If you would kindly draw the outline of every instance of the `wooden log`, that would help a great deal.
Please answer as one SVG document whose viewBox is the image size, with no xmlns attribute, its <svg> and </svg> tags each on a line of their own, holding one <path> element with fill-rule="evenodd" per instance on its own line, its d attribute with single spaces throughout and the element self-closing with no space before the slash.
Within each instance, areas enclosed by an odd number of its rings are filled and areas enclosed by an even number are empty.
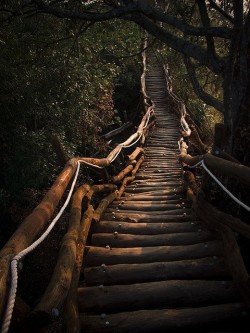
<svg viewBox="0 0 250 333">
<path fill-rule="evenodd" d="M 148 333 L 157 332 L 161 333 L 169 331 L 170 332 L 186 332 L 195 328 L 200 330 L 201 333 L 205 326 L 207 331 L 214 332 L 219 328 L 221 332 L 226 330 L 230 331 L 234 327 L 236 333 L 240 329 L 244 332 L 243 326 L 247 324 L 248 316 L 243 314 L 246 314 L 246 307 L 241 303 L 230 303 L 228 304 L 223 304 L 192 308 L 174 309 L 165 309 L 143 310 L 131 312 L 125 312 L 114 314 L 108 314 L 104 319 L 100 316 L 82 314 L 80 318 L 82 332 L 94 333 L 98 332 L 111 333 L 117 332 L 122 333 L 134 332 L 141 333 Z M 242 324 L 241 329 L 239 326 L 239 319 Z"/>
<path fill-rule="evenodd" d="M 151 128 L 155 125 L 156 121 L 154 120 L 152 120 L 147 126 L 144 130 L 144 134 L 141 140 L 141 144 L 144 145 L 145 143 L 145 141 L 149 134 Z M 154 115 L 150 118 L 153 119 Z"/>
<path fill-rule="evenodd" d="M 164 210 L 160 210 L 162 211 L 157 210 L 145 211 L 142 210 L 138 211 L 134 210 L 118 211 L 119 210 L 105 212 L 105 217 L 106 217 L 110 216 L 110 212 L 111 214 L 119 219 L 119 217 L 128 217 L 128 216 L 141 219 L 153 217 L 157 217 L 164 216 L 164 213 L 168 215 L 168 216 L 173 215 L 189 215 L 193 214 L 193 210 L 190 208 L 191 209 L 186 208 L 185 210 L 183 209 L 178 208 L 172 209 L 167 209 L 167 208 Z"/>
<path fill-rule="evenodd" d="M 189 171 L 185 171 L 184 174 L 184 178 L 186 181 L 188 185 L 194 194 L 195 195 L 197 195 L 199 193 L 200 189 L 196 182 L 196 181 L 195 177 L 193 173 Z"/>
<path fill-rule="evenodd" d="M 222 150 L 218 148 L 216 148 L 213 152 L 214 155 L 220 158 L 233 162 L 239 164 L 241 164 L 240 161 L 239 161 L 235 158 L 229 154 Z"/>
<path fill-rule="evenodd" d="M 179 157 L 179 161 L 185 164 L 186 165 L 193 166 L 200 162 L 201 160 L 202 162 L 203 157 L 202 155 L 198 155 L 193 157 L 192 156 L 185 153 L 181 153 Z"/>
<path fill-rule="evenodd" d="M 248 306 L 250 308 L 250 278 L 241 254 L 240 249 L 237 242 L 234 234 L 231 229 L 225 226 L 224 225 L 221 233 L 224 245 L 225 251 L 225 259 L 234 281 L 238 289 L 241 293 L 242 297 Z"/>
<path fill-rule="evenodd" d="M 142 201 L 157 202 L 167 200 L 170 202 L 176 202 L 180 200 L 185 200 L 185 199 L 182 193 L 178 194 L 174 193 L 169 195 L 161 195 L 156 193 L 155 195 L 149 193 L 145 193 L 141 195 L 140 194 L 134 195 L 128 194 L 117 199 L 117 201 L 126 202 L 129 200 L 130 203 L 132 198 L 133 200 L 133 202 L 138 201 Z"/>
<path fill-rule="evenodd" d="M 101 201 L 95 211 L 93 217 L 94 221 L 99 221 L 103 213 L 106 209 L 109 204 L 114 200 L 115 200 L 118 194 L 118 192 L 116 191 L 114 192 L 113 192 L 103 199 Z"/>
<path fill-rule="evenodd" d="M 185 206 L 178 202 L 173 204 L 160 201 L 155 203 L 150 202 L 150 204 L 138 202 L 132 203 L 127 203 L 127 202 L 122 205 L 119 205 L 119 207 L 115 207 L 117 211 L 124 212 L 125 214 L 127 210 L 136 211 L 164 211 L 173 210 L 181 208 L 185 208 Z M 110 207 L 105 211 L 107 212 L 114 211 L 114 207 Z"/>
<path fill-rule="evenodd" d="M 125 233 L 130 234 L 136 234 L 153 235 L 169 233 L 173 233 L 192 232 L 202 230 L 202 226 L 196 222 L 186 222 L 178 223 L 180 222 L 174 223 L 169 222 L 167 223 L 137 223 L 121 222 L 117 223 L 116 221 L 103 221 L 103 220 L 98 223 L 92 225 L 93 229 L 92 228 L 93 233 L 112 233 L 116 231 L 125 234 Z"/>
<path fill-rule="evenodd" d="M 114 285 L 129 284 L 138 282 L 142 283 L 143 282 L 169 280 L 212 279 L 216 280 L 229 279 L 229 274 L 227 268 L 226 270 L 224 259 L 216 257 L 208 257 L 204 258 L 189 260 L 183 260 L 168 262 L 145 263 L 135 264 L 120 264 L 108 266 L 104 272 L 103 268 L 99 266 L 97 267 L 93 267 L 85 268 L 84 273 L 84 278 L 87 286 L 96 285 Z"/>
<path fill-rule="evenodd" d="M 119 183 L 126 175 L 130 174 L 134 167 L 134 166 L 130 164 L 131 165 L 129 165 L 122 170 L 118 175 L 112 177 L 112 182 L 116 184 L 117 183 Z"/>
<path fill-rule="evenodd" d="M 88 210 L 84 213 L 79 230 L 78 236 L 77 247 L 76 260 L 72 278 L 70 288 L 65 302 L 64 311 L 64 333 L 80 333 L 80 326 L 78 309 L 77 298 L 77 289 L 79 281 L 84 253 L 84 249 L 86 244 L 93 216 L 93 212 L 94 210 L 92 205 L 90 205 Z"/>
<path fill-rule="evenodd" d="M 187 245 L 199 243 L 209 241 L 214 239 L 214 235 L 208 231 L 192 232 L 171 234 L 149 235 L 144 235 L 122 234 L 118 228 L 113 234 L 107 233 L 101 233 L 93 234 L 91 240 L 91 244 L 94 246 L 104 246 L 108 245 L 112 247 L 125 247 L 123 248 L 132 247 L 140 247 L 164 246 Z"/>
<path fill-rule="evenodd" d="M 234 231 L 240 234 L 249 239 L 250 239 L 250 226 L 247 224 L 243 222 L 238 218 L 233 217 L 233 216 L 223 212 L 218 209 L 212 205 L 202 198 L 202 194 L 198 196 L 197 207 L 198 211 L 197 212 L 199 215 L 201 219 L 206 221 L 208 226 L 209 225 L 213 227 L 213 228 L 217 230 L 221 230 L 221 225 L 224 225 L 229 227 Z"/>
<path fill-rule="evenodd" d="M 134 176 L 137 172 L 139 168 L 143 162 L 144 160 L 144 156 L 141 156 L 137 163 L 136 164 L 133 170 L 132 171 L 132 175 Z"/>
<path fill-rule="evenodd" d="M 117 189 L 117 186 L 113 184 L 101 184 L 97 185 L 93 185 L 92 188 L 95 193 L 114 191 Z"/>
<path fill-rule="evenodd" d="M 241 164 L 236 163 L 214 156 L 210 154 L 206 154 L 205 156 L 204 154 L 204 162 L 205 164 L 211 171 L 218 172 L 224 176 L 227 176 L 236 180 L 243 183 L 245 185 L 250 185 L 250 168 Z"/>
<path fill-rule="evenodd" d="M 130 161 L 136 160 L 137 157 L 141 154 L 143 154 L 144 150 L 143 148 L 139 147 L 137 147 L 132 154 L 128 155 L 129 162 Z"/>
<path fill-rule="evenodd" d="M 41 202 L 22 223 L 0 252 L 0 317 L 3 310 L 6 293 L 6 282 L 9 269 L 9 265 L 12 258 L 18 253 L 26 248 L 35 240 L 37 236 L 43 229 L 52 215 L 68 184 L 76 170 L 77 163 L 77 159 L 71 159 L 67 164 Z"/>
<path fill-rule="evenodd" d="M 198 196 L 197 201 L 197 213 L 200 217 L 200 218 L 206 222 L 208 226 L 212 227 L 219 231 L 223 240 L 223 246 L 224 244 L 226 262 L 233 278 L 242 295 L 243 298 L 250 307 L 250 279 L 242 257 L 234 234 L 231 229 L 227 226 L 223 224 L 224 220 L 226 214 L 219 212 L 216 208 L 212 207 L 212 211 L 210 205 L 211 204 L 206 203 L 202 197 Z M 217 211 L 220 213 L 217 215 Z M 216 218 L 216 220 L 213 219 Z"/>
<path fill-rule="evenodd" d="M 92 287 L 78 288 L 78 304 L 80 312 L 99 311 L 105 312 L 114 310 L 117 311 L 126 311 L 167 307 L 177 307 L 198 306 L 210 304 L 214 302 L 219 303 L 233 302 L 239 300 L 239 295 L 232 282 L 228 281 L 191 280 L 169 280 L 162 281 L 124 285 L 105 286 L 101 288 L 98 286 Z"/>
<path fill-rule="evenodd" d="M 57 262 L 51 279 L 48 286 L 41 299 L 30 316 L 30 321 L 36 322 L 38 326 L 43 323 L 50 323 L 51 317 L 52 309 L 57 309 L 60 311 L 67 296 L 71 282 L 73 270 L 75 263 L 77 247 L 78 231 L 80 226 L 81 216 L 81 211 L 82 209 L 81 204 L 83 196 L 90 190 L 90 186 L 86 184 L 78 189 L 73 196 L 70 213 L 68 230 L 62 240 Z"/>
<path fill-rule="evenodd" d="M 202 258 L 209 256 L 222 256 L 222 241 L 212 241 L 204 243 L 199 243 L 194 245 L 178 246 L 170 246 L 148 247 L 144 248 L 140 247 L 134 248 L 117 248 L 111 249 L 99 247 L 89 247 L 88 252 L 85 263 L 88 266 L 96 266 L 104 264 L 107 265 L 112 265 L 117 264 L 122 262 L 127 264 L 132 263 L 145 263 L 154 262 L 171 261 Z"/>
<path fill-rule="evenodd" d="M 154 186 L 156 187 L 150 186 L 138 187 L 138 186 L 133 188 L 129 187 L 126 188 L 126 193 L 128 193 L 134 194 L 132 193 L 140 194 L 147 193 L 151 192 L 155 194 L 160 193 L 165 194 L 182 193 L 183 191 L 183 187 L 179 187 L 181 186 L 176 184 L 171 187 L 167 188 L 166 186 Z"/>
<path fill-rule="evenodd" d="M 139 223 L 144 222 L 160 223 L 165 222 L 177 222 L 193 221 L 195 218 L 194 214 L 190 215 L 186 214 L 178 215 L 172 215 L 161 213 L 163 214 L 159 215 L 133 214 L 130 213 L 129 215 L 120 215 L 104 214 L 103 219 L 119 221 Z"/>
<path fill-rule="evenodd" d="M 117 198 L 120 198 L 125 190 L 126 189 L 126 185 L 131 182 L 135 179 L 135 176 L 131 176 L 129 177 L 125 177 L 123 180 L 119 190 L 118 191 Z"/>
</svg>

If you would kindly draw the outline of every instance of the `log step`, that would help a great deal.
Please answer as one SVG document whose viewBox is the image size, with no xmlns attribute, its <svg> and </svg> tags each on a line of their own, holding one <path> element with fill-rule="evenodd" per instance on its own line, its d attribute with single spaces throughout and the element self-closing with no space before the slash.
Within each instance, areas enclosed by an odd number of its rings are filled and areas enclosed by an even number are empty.
<svg viewBox="0 0 250 333">
<path fill-rule="evenodd" d="M 204 231 L 200 230 L 200 232 L 177 233 L 173 234 L 146 235 L 123 234 L 117 231 L 113 233 L 97 233 L 92 235 L 91 240 L 91 244 L 95 246 L 104 246 L 108 245 L 112 247 L 124 247 L 122 248 L 131 247 L 142 247 L 165 246 L 175 246 L 195 244 L 209 241 L 214 239 L 214 235 L 208 231 Z"/>
<path fill-rule="evenodd" d="M 92 226 L 93 233 L 113 233 L 117 231 L 123 234 L 129 234 L 131 233 L 135 235 L 138 234 L 151 235 L 155 235 L 168 233 L 172 233 L 193 232 L 203 228 L 203 225 L 198 224 L 197 221 L 186 222 L 176 223 L 171 222 L 165 223 L 136 223 L 126 222 L 106 221 L 102 220 L 102 221 Z"/>
<path fill-rule="evenodd" d="M 121 264 L 106 266 L 105 269 L 100 266 L 84 268 L 84 281 L 87 286 L 96 285 L 104 285 L 127 284 L 139 282 L 170 280 L 207 279 L 213 279 L 217 280 L 228 279 L 229 275 L 226 269 L 223 258 L 214 256 L 212 257 L 207 257 L 198 259 L 186 260 L 182 260 L 170 262 L 160 262 L 133 264 Z"/>
<path fill-rule="evenodd" d="M 200 243 L 192 245 L 180 246 L 163 246 L 151 247 L 115 248 L 93 247 L 95 246 L 86 247 L 87 255 L 85 261 L 85 266 L 112 265 L 123 263 L 129 264 L 132 263 L 143 263 L 156 262 L 171 261 L 202 258 L 210 256 L 222 256 L 223 250 L 223 246 L 221 241 L 215 240 L 217 241 L 211 241 L 204 243 Z"/>
<path fill-rule="evenodd" d="M 81 313 L 81 332 L 88 333 L 113 332 L 111 333 L 194 332 L 244 332 L 243 323 L 249 323 L 249 312 L 241 301 L 241 297 L 228 272 L 228 267 L 225 263 L 223 241 L 209 231 L 197 218 L 193 213 L 192 206 L 186 199 L 182 165 L 178 161 L 179 152 L 178 145 L 180 134 L 179 117 L 171 113 L 165 87 L 166 83 L 164 73 L 153 55 L 153 70 L 149 68 L 146 82 L 149 88 L 149 95 L 154 102 L 156 118 L 154 129 L 144 148 L 145 158 L 133 182 L 127 185 L 121 197 L 113 202 L 102 215 L 100 222 L 93 222 L 86 247 L 81 275 L 83 279 L 79 284 L 78 293 L 79 309 Z"/>
<path fill-rule="evenodd" d="M 231 302 L 239 301 L 239 294 L 231 281 L 225 280 L 221 281 L 201 280 L 168 280 L 164 281 L 123 285 L 105 286 L 101 285 L 92 287 L 78 288 L 78 305 L 79 311 L 83 312 L 98 311 L 96 312 L 128 311 L 140 309 L 150 309 L 162 307 L 185 307 L 189 306 L 193 307 L 211 304 L 216 300 L 217 304 Z"/>
<path fill-rule="evenodd" d="M 150 333 L 155 332 L 159 333 L 174 332 L 187 332 L 188 329 L 194 332 L 209 332 L 209 330 L 215 332 L 240 332 L 243 328 L 243 332 L 247 332 L 243 326 L 248 325 L 247 318 L 247 310 L 245 305 L 241 303 L 229 303 L 227 304 L 222 304 L 200 307 L 177 309 L 156 309 L 125 312 L 114 314 L 86 315 L 81 315 L 80 320 L 81 328 L 82 332 L 95 333 L 99 332 L 110 333 Z"/>
</svg>

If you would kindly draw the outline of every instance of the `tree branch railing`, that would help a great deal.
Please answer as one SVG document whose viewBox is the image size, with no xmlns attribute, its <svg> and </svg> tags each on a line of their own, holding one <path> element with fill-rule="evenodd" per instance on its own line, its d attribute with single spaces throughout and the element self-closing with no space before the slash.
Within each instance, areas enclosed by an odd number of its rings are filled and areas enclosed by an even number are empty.
<svg viewBox="0 0 250 333">
<path fill-rule="evenodd" d="M 145 113 L 136 132 L 125 141 L 119 144 L 110 152 L 106 158 L 76 157 L 69 160 L 43 199 L 33 211 L 25 219 L 0 252 L 0 318 L 3 318 L 4 310 L 7 306 L 5 314 L 1 333 L 8 332 L 15 300 L 17 285 L 17 277 L 15 277 L 16 281 L 12 282 L 10 290 L 8 281 L 10 274 L 10 263 L 17 274 L 17 264 L 29 250 L 40 238 L 34 242 L 37 237 L 48 224 L 67 188 L 74 177 L 70 192 L 74 190 L 81 163 L 96 170 L 104 171 L 108 179 L 107 183 L 96 185 L 83 184 L 75 192 L 72 199 L 68 229 L 62 240 L 61 247 L 55 268 L 48 286 L 39 302 L 29 315 L 29 321 L 38 327 L 50 321 L 53 315 L 60 312 L 64 308 L 65 327 L 68 327 L 68 332 L 79 331 L 76 299 L 76 290 L 80 274 L 80 269 L 83 258 L 83 254 L 91 224 L 99 221 L 108 204 L 118 197 L 122 196 L 127 184 L 133 180 L 138 169 L 144 159 L 142 147 L 149 132 L 154 123 L 154 107 L 145 90 L 145 55 L 143 56 L 144 70 L 141 79 L 142 94 L 144 99 Z M 91 198 L 97 193 L 107 193 L 95 209 Z M 116 168 L 115 163 L 124 148 L 126 153 L 122 163 L 122 170 Z M 60 216 L 59 213 L 50 224 L 48 228 L 52 228 Z M 110 176 L 110 166 L 113 166 L 116 172 Z M 66 202 L 62 208 L 66 209 Z M 70 196 L 66 198 L 69 202 Z M 12 294 L 8 297 L 9 291 Z"/>
</svg>

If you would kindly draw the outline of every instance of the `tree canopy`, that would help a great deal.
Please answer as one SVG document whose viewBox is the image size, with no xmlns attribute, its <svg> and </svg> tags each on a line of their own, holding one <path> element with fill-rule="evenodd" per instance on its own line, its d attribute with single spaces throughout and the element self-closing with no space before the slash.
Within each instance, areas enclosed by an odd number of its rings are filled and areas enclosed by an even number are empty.
<svg viewBox="0 0 250 333">
<path fill-rule="evenodd" d="M 66 155 L 90 155 L 105 151 L 107 144 L 101 137 L 103 131 L 119 126 L 125 112 L 135 113 L 139 99 L 139 58 L 143 48 L 142 43 L 144 30 L 151 36 L 157 50 L 175 72 L 174 79 L 183 99 L 194 105 L 194 91 L 202 101 L 199 107 L 205 117 L 209 117 L 207 106 L 211 106 L 220 112 L 226 127 L 224 148 L 245 164 L 250 165 L 250 115 L 249 52 L 250 32 L 249 1 L 241 0 L 191 0 L 140 1 L 132 0 L 117 1 L 113 0 L 2 0 L 0 4 L 0 33 L 1 55 L 0 68 L 1 84 L 0 143 L 2 168 L 1 175 L 3 179 L 0 197 L 8 197 L 9 193 L 17 193 L 25 187 L 42 187 L 57 173 L 56 155 L 51 147 L 52 135 L 64 144 Z"/>
<path fill-rule="evenodd" d="M 102 21 L 108 21 L 117 18 L 135 23 L 164 44 L 183 55 L 185 64 L 192 83 L 194 90 L 205 103 L 211 105 L 224 114 L 225 123 L 228 131 L 227 136 L 228 146 L 233 151 L 235 147 L 233 138 L 246 121 L 241 105 L 246 104 L 248 62 L 249 38 L 249 1 L 241 0 L 227 1 L 201 0 L 187 1 L 183 0 L 177 2 L 172 0 L 160 1 L 142 1 L 128 0 L 124 1 L 108 0 L 100 1 L 50 0 L 34 0 L 28 1 L 23 0 L 14 2 L 4 1 L 2 5 L 2 22 L 8 22 L 18 16 L 27 18 L 32 16 L 39 17 L 45 13 L 58 18 L 65 22 L 74 21 L 78 27 L 75 36 L 82 34 L 87 27 Z M 201 70 L 211 72 L 214 76 L 222 79 L 223 100 L 219 100 L 204 90 L 196 75 Z"/>
</svg>

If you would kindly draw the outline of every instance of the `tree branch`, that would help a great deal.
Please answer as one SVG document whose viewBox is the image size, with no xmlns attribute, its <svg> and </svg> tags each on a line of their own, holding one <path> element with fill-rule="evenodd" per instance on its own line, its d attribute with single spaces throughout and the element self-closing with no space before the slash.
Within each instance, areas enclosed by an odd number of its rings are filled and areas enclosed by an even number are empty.
<svg viewBox="0 0 250 333">
<path fill-rule="evenodd" d="M 112 9 L 106 12 L 96 13 L 98 12 L 87 12 L 73 11 L 56 7 L 51 6 L 46 4 L 44 1 L 40 0 L 33 0 L 33 1 L 38 7 L 40 9 L 49 14 L 51 14 L 59 18 L 67 18 L 78 19 L 87 21 L 91 22 L 104 21 L 109 20 L 115 18 L 120 18 L 128 14 L 138 11 L 137 5 L 136 3 L 132 3 L 126 6 L 121 7 L 121 6 Z"/>
<path fill-rule="evenodd" d="M 217 11 L 224 17 L 232 23 L 234 23 L 234 18 L 223 10 L 220 6 L 216 4 L 214 0 L 209 0 L 209 4 L 211 8 L 215 9 Z"/>
<path fill-rule="evenodd" d="M 195 27 L 188 24 L 182 20 L 177 19 L 177 18 L 170 15 L 150 6 L 144 1 L 138 1 L 138 10 L 146 16 L 156 21 L 159 21 L 163 23 L 166 23 L 178 29 L 187 35 L 199 36 L 214 37 L 218 37 L 223 38 L 230 39 L 231 35 L 231 29 L 224 27 L 210 27 L 210 24 L 206 25 L 203 23 L 204 27 Z M 207 19 L 209 22 L 208 14 Z M 203 18 L 205 15 L 203 12 Z"/>
<path fill-rule="evenodd" d="M 210 26 L 210 20 L 207 11 L 207 7 L 205 1 L 206 0 L 196 0 L 198 5 L 200 15 L 202 23 L 205 28 L 209 28 Z M 209 36 L 206 36 L 207 45 L 207 49 L 208 51 L 211 55 L 215 55 L 216 54 L 215 49 L 213 37 Z"/>
<path fill-rule="evenodd" d="M 213 107 L 219 111 L 223 113 L 224 113 L 224 109 L 223 105 L 220 101 L 216 99 L 212 96 L 204 91 L 201 86 L 197 79 L 194 67 L 191 62 L 189 58 L 184 56 L 184 62 L 194 90 L 198 97 L 201 99 L 207 104 Z"/>
<path fill-rule="evenodd" d="M 224 64 L 223 60 L 215 56 L 209 55 L 207 51 L 200 46 L 192 43 L 182 38 L 176 36 L 158 26 L 153 22 L 146 17 L 136 13 L 130 15 L 123 18 L 136 23 L 158 39 L 165 43 L 170 47 L 188 57 L 195 59 L 202 64 L 207 67 L 215 73 L 219 75 L 223 75 L 224 71 Z"/>
</svg>

